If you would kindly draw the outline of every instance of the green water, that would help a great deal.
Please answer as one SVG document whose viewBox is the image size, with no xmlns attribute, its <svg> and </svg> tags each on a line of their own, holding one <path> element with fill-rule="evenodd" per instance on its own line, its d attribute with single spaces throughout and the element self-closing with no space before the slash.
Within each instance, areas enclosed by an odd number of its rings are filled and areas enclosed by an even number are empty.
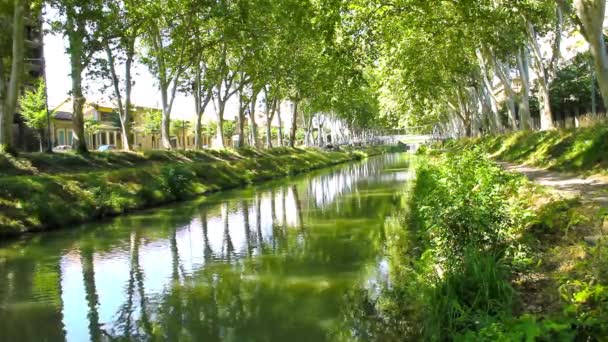
<svg viewBox="0 0 608 342">
<path fill-rule="evenodd" d="M 379 278 L 385 277 L 387 265 L 383 255 L 385 239 L 384 229 L 385 219 L 397 208 L 408 174 L 408 155 L 392 154 L 299 177 L 266 184 L 258 187 L 218 194 L 204 200 L 179 204 L 106 221 L 39 235 L 0 245 L 0 341 L 103 341 L 107 340 L 236 341 L 322 341 L 348 337 L 350 293 L 353 289 L 373 289 Z"/>
</svg>

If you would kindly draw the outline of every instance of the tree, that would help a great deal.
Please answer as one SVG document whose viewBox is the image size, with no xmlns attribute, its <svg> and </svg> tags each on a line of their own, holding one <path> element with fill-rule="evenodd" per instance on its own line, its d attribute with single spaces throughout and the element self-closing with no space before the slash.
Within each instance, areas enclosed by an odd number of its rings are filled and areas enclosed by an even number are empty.
<svg viewBox="0 0 608 342">
<path fill-rule="evenodd" d="M 157 79 L 161 97 L 162 109 L 161 134 L 161 143 L 163 148 L 168 149 L 172 148 L 170 140 L 170 122 L 173 105 L 177 92 L 181 85 L 184 74 L 190 65 L 192 56 L 188 56 L 192 28 L 195 3 L 184 0 L 178 1 L 164 0 L 146 3 L 145 18 L 142 25 L 146 28 L 144 34 L 145 51 L 144 62 Z"/>
<path fill-rule="evenodd" d="M 48 114 L 46 100 L 46 86 L 43 79 L 39 79 L 37 82 L 36 89 L 27 89 L 21 96 L 19 100 L 20 113 L 28 127 L 35 131 L 39 140 L 40 153 L 43 151 L 43 141 L 48 122 L 47 119 Z"/>
<path fill-rule="evenodd" d="M 192 125 L 190 121 L 184 120 L 174 120 L 171 124 L 171 132 L 177 136 L 177 146 L 178 148 L 181 144 L 181 148 L 185 150 L 187 147 L 187 138 L 190 131 Z"/>
<path fill-rule="evenodd" d="M 60 32 L 67 37 L 68 43 L 67 51 L 70 57 L 70 74 L 72 82 L 71 93 L 73 108 L 73 145 L 78 153 L 88 153 L 85 132 L 83 110 L 86 100 L 83 94 L 82 78 L 84 70 L 89 66 L 94 54 L 101 49 L 98 38 L 100 31 L 96 21 L 101 15 L 101 3 L 97 0 L 86 1 L 80 0 L 50 0 L 50 4 L 59 11 L 60 18 L 52 22 L 52 26 L 56 32 Z"/>
<path fill-rule="evenodd" d="M 148 110 L 142 114 L 142 120 L 139 126 L 135 128 L 138 132 L 146 136 L 160 134 L 162 122 L 162 111 L 156 110 Z"/>
<path fill-rule="evenodd" d="M 236 125 L 235 121 L 229 120 L 225 120 L 227 121 L 223 121 L 223 124 L 222 131 L 225 132 L 226 136 L 230 137 L 234 135 L 236 131 Z"/>
<path fill-rule="evenodd" d="M 213 80 L 209 71 L 209 59 L 213 58 L 213 48 L 218 44 L 217 37 L 213 29 L 213 12 L 214 6 L 211 4 L 205 4 L 199 8 L 195 15 L 192 31 L 194 36 L 191 46 L 192 65 L 187 71 L 187 78 L 191 80 L 191 88 L 186 91 L 191 93 L 194 99 L 196 116 L 195 131 L 195 149 L 202 149 L 202 136 L 203 132 L 202 117 L 213 97 Z"/>
<path fill-rule="evenodd" d="M 23 74 L 25 42 L 25 15 L 27 0 L 14 0 L 0 3 L 0 32 L 5 37 L 10 37 L 10 39 L 3 39 L 0 43 L 0 152 L 16 153 L 15 149 L 13 145 L 12 136 L 14 114 L 16 109 L 18 97 L 23 78 Z"/>
<path fill-rule="evenodd" d="M 106 75 L 110 78 L 119 113 L 123 150 L 130 151 L 133 143 L 132 126 L 132 113 L 131 96 L 133 83 L 132 78 L 132 68 L 134 61 L 136 40 L 140 36 L 143 17 L 138 11 L 139 3 L 135 0 L 118 1 L 114 0 L 104 0 L 104 15 L 98 18 L 103 49 L 105 53 L 105 60 L 101 62 Z M 120 65 L 124 68 L 123 77 L 116 71 Z"/>
<path fill-rule="evenodd" d="M 91 117 L 90 117 L 84 120 L 84 124 L 85 132 L 89 134 L 95 135 L 101 132 L 101 123 L 97 120 Z"/>
<path fill-rule="evenodd" d="M 591 54 L 593 56 L 595 71 L 600 90 L 605 108 L 608 108 L 608 53 L 603 30 L 604 26 L 604 18 L 606 6 L 606 0 L 574 0 L 575 20 L 583 35 L 589 44 Z M 564 8 L 568 9 L 566 0 L 559 0 L 559 4 Z"/>
<path fill-rule="evenodd" d="M 589 108 L 589 104 L 593 101 L 591 100 L 593 80 L 590 71 L 593 68 L 592 63 L 592 59 L 589 53 L 583 53 L 574 57 L 568 65 L 563 66 L 557 70 L 555 78 L 554 85 L 551 89 L 551 99 L 552 109 L 554 113 L 571 113 L 576 116 L 580 108 Z"/>
<path fill-rule="evenodd" d="M 562 9 L 551 1 L 551 4 L 541 9 L 549 12 L 554 11 L 555 13 L 553 22 L 554 28 L 551 53 L 548 57 L 543 55 L 538 38 L 537 28 L 531 20 L 526 17 L 526 27 L 534 60 L 533 64 L 537 75 L 537 81 L 539 86 L 540 102 L 542 103 L 541 110 L 541 130 L 554 129 L 553 114 L 551 109 L 550 90 L 550 85 L 553 80 L 560 56 L 560 52 L 563 24 L 563 16 Z M 548 14 L 545 15 L 550 18 Z"/>
</svg>

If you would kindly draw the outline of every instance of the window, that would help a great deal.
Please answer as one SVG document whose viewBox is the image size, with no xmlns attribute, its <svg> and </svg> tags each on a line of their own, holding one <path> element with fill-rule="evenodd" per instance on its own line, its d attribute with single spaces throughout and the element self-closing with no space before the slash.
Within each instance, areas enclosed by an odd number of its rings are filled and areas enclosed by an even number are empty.
<svg viewBox="0 0 608 342">
<path fill-rule="evenodd" d="M 73 141 L 73 132 L 72 130 L 68 130 L 67 133 L 67 143 L 68 145 L 72 145 Z"/>
<path fill-rule="evenodd" d="M 112 131 L 109 136 L 109 144 L 114 145 L 115 143 L 114 138 L 114 134 Z"/>
<path fill-rule="evenodd" d="M 64 129 L 61 129 L 57 130 L 57 145 L 65 145 L 65 131 Z"/>
<path fill-rule="evenodd" d="M 116 112 L 109 112 L 111 113 L 105 112 L 100 112 L 99 115 L 100 119 L 99 121 L 115 123 L 119 123 L 119 114 Z"/>
</svg>

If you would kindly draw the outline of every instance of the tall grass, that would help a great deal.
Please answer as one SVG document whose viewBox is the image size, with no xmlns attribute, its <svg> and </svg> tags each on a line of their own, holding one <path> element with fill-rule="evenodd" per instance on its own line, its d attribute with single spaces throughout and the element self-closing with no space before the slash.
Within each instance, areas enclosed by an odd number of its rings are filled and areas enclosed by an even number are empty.
<svg viewBox="0 0 608 342">
<path fill-rule="evenodd" d="M 409 226 L 415 231 L 423 248 L 417 268 L 423 272 L 425 281 L 414 285 L 420 287 L 423 294 L 419 299 L 427 305 L 423 324 L 425 337 L 429 340 L 445 340 L 470 330 L 477 330 L 497 317 L 511 315 L 514 292 L 509 281 L 510 276 L 508 250 L 515 243 L 513 237 L 518 227 L 516 217 L 521 211 L 512 199 L 516 194 L 522 178 L 504 172 L 477 150 L 467 150 L 457 154 L 449 154 L 422 163 L 417 170 L 416 181 L 410 202 L 411 210 Z"/>
</svg>

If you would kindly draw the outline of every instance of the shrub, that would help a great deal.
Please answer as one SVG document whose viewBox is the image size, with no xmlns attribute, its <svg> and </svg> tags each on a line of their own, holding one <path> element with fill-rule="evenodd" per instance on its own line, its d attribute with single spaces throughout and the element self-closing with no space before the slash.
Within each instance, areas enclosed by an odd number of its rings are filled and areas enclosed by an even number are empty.
<svg viewBox="0 0 608 342">
<path fill-rule="evenodd" d="M 417 284 L 424 293 L 423 300 L 428 306 L 424 319 L 425 335 L 429 340 L 443 340 L 452 338 L 454 334 L 479 329 L 499 316 L 510 316 L 514 292 L 509 282 L 509 262 L 506 251 L 514 244 L 513 237 L 518 227 L 519 202 L 513 201 L 522 178 L 505 172 L 484 156 L 483 152 L 477 149 L 466 149 L 457 154 L 446 154 L 428 161 L 422 161 L 417 170 L 416 180 L 410 200 L 410 228 L 415 231 L 423 248 L 420 259 L 416 263 L 423 282 Z"/>
<path fill-rule="evenodd" d="M 470 249 L 495 253 L 503 248 L 514 222 L 510 200 L 517 188 L 519 177 L 504 172 L 486 158 L 478 149 L 445 156 L 431 164 L 425 163 L 418 170 L 417 177 L 416 198 L 412 200 L 417 216 L 415 223 L 441 258 L 445 260 L 457 261 L 463 259 L 465 250 Z"/>
<path fill-rule="evenodd" d="M 167 193 L 172 195 L 175 200 L 181 200 L 192 195 L 191 186 L 192 180 L 194 179 L 194 175 L 192 171 L 187 170 L 187 168 L 176 166 L 166 166 L 161 169 L 162 181 L 163 179 L 162 186 Z"/>
</svg>

